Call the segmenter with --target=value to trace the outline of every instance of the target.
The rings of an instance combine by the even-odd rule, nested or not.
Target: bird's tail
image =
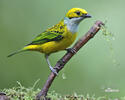
[[[7,56],[8,57],[10,57],[16,54],[26,51],[24,48],[23,49],[16,51]]]

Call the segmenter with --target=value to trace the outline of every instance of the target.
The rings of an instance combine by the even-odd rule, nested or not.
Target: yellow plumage
[[[52,41],[54,42],[49,42],[42,45],[41,44],[42,51],[41,52],[48,54],[54,52],[61,51],[59,50],[64,50],[72,44],[76,38],[76,33],[72,35],[72,33],[67,30],[66,30],[64,34],[64,36],[65,38],[58,42]]]
[[[64,38],[60,41],[53,41],[42,44],[33,45],[29,45],[23,48],[26,50],[38,51],[42,53],[49,54],[53,53],[54,52],[61,51],[59,50],[64,50],[72,44],[76,38],[77,34],[77,32],[73,34],[66,28],[65,29],[65,30],[63,34],[62,35]]]

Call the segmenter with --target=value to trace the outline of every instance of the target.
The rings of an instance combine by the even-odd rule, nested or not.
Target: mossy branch
[[[90,39],[94,37],[96,33],[100,30],[101,26],[104,25],[101,21],[96,21],[95,23],[90,29],[81,39],[76,42],[76,44],[71,48],[77,52],[75,53],[67,52],[57,63],[54,68],[55,69],[57,70],[58,73],[63,67],[64,69],[64,65],[78,52],[80,48],[86,44]],[[54,80],[56,76],[53,72],[51,72],[48,78],[48,79],[45,84],[43,88],[40,92],[36,97],[36,100],[41,100],[41,97],[44,97],[45,98],[49,89],[52,84],[52,83]]]

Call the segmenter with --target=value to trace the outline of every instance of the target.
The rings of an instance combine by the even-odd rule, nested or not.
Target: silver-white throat
[[[76,33],[78,30],[79,23],[83,20],[83,17],[76,18],[72,18],[70,19],[66,17],[64,19],[64,24],[66,24],[69,31],[73,33]]]

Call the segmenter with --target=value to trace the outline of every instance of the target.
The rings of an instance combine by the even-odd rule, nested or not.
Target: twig
[[[96,21],[95,23],[90,29],[81,39],[77,41],[75,45],[74,45],[72,49],[74,49],[76,52],[79,51],[80,48],[85,45],[88,41],[89,40],[94,37],[94,36],[100,29],[102,25],[105,25],[100,21]],[[43,88],[40,92],[36,97],[36,100],[41,100],[41,97],[44,97],[45,98],[50,87],[52,83],[56,76],[55,74],[51,72],[48,78],[48,79],[45,84]],[[64,65],[72,58],[73,55],[74,57],[75,53],[67,52],[57,63],[54,68],[57,70],[58,73],[63,67],[64,69]]]

